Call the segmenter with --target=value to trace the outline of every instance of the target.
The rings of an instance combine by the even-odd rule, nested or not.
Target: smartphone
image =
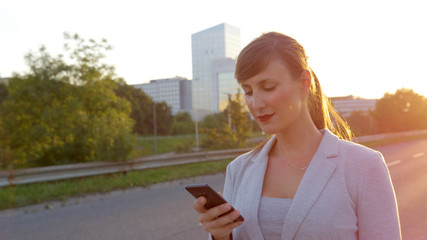
[[[205,203],[205,208],[209,209],[217,206],[227,202],[222,196],[215,191],[207,184],[196,184],[192,185],[188,185],[184,188],[197,199],[201,196],[204,196],[207,200],[206,205]],[[244,221],[244,219],[240,214],[240,216],[233,221],[233,222]],[[220,217],[229,213],[235,210],[232,206],[231,210],[217,217]]]

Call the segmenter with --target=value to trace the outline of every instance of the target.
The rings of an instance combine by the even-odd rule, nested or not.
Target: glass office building
[[[192,82],[185,78],[177,76],[178,77],[171,78],[152,80],[148,83],[132,85],[136,88],[140,88],[141,89],[156,102],[160,102],[165,101],[171,108],[172,114],[174,115],[178,112],[187,112],[192,114],[192,96],[191,98],[192,90]]]
[[[205,30],[192,34],[192,57],[193,79],[193,100],[194,106],[199,113],[199,119],[202,119],[204,115],[221,111],[223,106],[222,101],[227,98],[227,94],[236,94],[238,86],[234,78],[235,60],[241,48],[240,41],[240,30],[234,26],[224,23]]]
[[[330,98],[334,105],[334,108],[345,118],[350,116],[353,111],[360,111],[365,114],[369,114],[369,112],[375,110],[377,101],[379,100],[375,99],[366,99],[349,95],[351,96],[338,97],[334,97]]]

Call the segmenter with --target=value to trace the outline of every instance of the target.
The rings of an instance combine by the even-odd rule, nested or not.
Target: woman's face
[[[280,60],[272,60],[265,70],[254,76],[244,81],[241,85],[245,93],[245,99],[250,112],[259,125],[265,133],[270,134],[278,133],[285,131],[297,121],[302,111],[304,90],[304,85],[300,79],[295,79],[291,74],[286,65]]]

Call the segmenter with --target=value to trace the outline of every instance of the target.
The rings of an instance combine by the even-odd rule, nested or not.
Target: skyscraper
[[[235,60],[240,50],[240,29],[225,23],[223,23],[202,31],[192,34],[192,57],[193,79],[193,103],[199,114],[199,119],[202,119],[204,115],[221,111],[223,99],[227,99],[227,94],[236,94],[238,85],[234,78]]]

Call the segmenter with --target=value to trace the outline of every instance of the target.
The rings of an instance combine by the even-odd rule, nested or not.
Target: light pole
[[[195,129],[196,147],[196,151],[199,151],[199,142],[198,125],[198,118],[197,101],[197,96],[196,81],[199,78],[195,78],[193,84],[194,88],[193,95],[194,93],[193,104],[193,108],[195,120]]]
[[[157,152],[157,131],[156,114],[156,104],[154,101],[153,106],[153,123],[154,131],[153,129],[154,133],[154,150],[156,154]]]
[[[227,111],[227,115],[228,125],[229,129],[231,129],[231,111],[230,113],[231,109],[231,94],[229,93],[223,93],[227,95],[228,99]]]

